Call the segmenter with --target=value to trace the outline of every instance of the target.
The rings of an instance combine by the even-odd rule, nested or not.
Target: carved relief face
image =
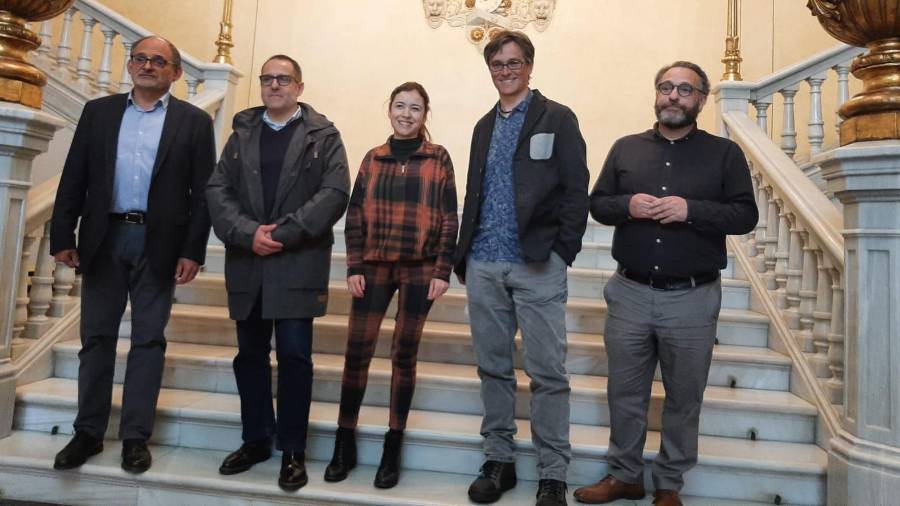
[[[542,20],[548,19],[552,5],[552,0],[533,0],[533,10],[535,18]]]
[[[428,15],[434,17],[440,17],[444,12],[446,5],[446,0],[426,0],[425,2]]]

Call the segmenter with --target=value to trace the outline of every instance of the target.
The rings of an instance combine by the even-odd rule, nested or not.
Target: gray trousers
[[[524,366],[530,379],[532,440],[537,456],[539,478],[566,481],[567,467],[572,455],[569,437],[569,381],[565,366],[567,347],[565,323],[565,306],[567,299],[566,263],[554,252],[548,262],[525,264],[468,261],[466,283],[470,323],[481,386],[484,415],[481,427],[486,460],[513,462],[515,458],[515,412],[516,380],[514,363],[516,330],[520,327],[524,346]]]
[[[721,284],[719,280],[686,290],[660,291],[635,282],[616,274],[607,284],[604,290],[608,311],[604,337],[609,361],[608,397],[611,430],[608,458],[610,474],[623,481],[631,483],[642,482],[644,466],[642,454],[646,438],[648,410],[654,374],[658,361],[666,394],[662,416],[662,430],[660,451],[652,466],[653,483],[657,489],[681,490],[683,483],[683,475],[697,463],[699,417],[711,360],[721,299]]]
[[[109,231],[94,261],[93,269],[83,275],[80,364],[78,375],[78,412],[74,425],[75,430],[81,430],[96,438],[102,438],[107,429],[111,407],[116,351],[120,323],[127,301],[131,299],[132,319],[131,347],[127,359],[119,432],[120,439],[148,439],[151,435],[163,370],[166,345],[164,329],[169,319],[174,289],[174,278],[162,276],[151,269],[144,254],[145,226],[111,221]]]

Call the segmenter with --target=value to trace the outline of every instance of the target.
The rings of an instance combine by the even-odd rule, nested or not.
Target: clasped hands
[[[252,251],[259,256],[266,256],[283,251],[283,243],[273,240],[271,233],[277,228],[278,224],[267,224],[258,226],[254,234],[252,246]]]
[[[639,193],[632,196],[629,202],[628,211],[632,218],[639,219],[651,219],[659,222],[665,224],[676,222],[683,222],[687,220],[688,210],[687,202],[684,198],[676,196],[670,196],[659,198],[652,195]]]

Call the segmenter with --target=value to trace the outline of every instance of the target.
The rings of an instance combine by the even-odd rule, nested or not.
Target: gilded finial
[[[220,30],[218,38],[215,44],[218,47],[217,54],[213,60],[213,63],[232,64],[232,60],[230,51],[233,46],[231,31],[232,27],[231,18],[232,20],[232,0],[225,0],[224,3],[222,19],[220,23]]]

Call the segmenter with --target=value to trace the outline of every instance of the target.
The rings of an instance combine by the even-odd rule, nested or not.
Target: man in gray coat
[[[296,101],[303,91],[302,72],[296,61],[285,55],[274,55],[265,62],[259,75],[263,105],[237,113],[233,121],[233,132],[208,183],[207,194],[214,231],[226,246],[225,276],[230,316],[236,322],[239,351],[233,362],[241,403],[243,445],[224,459],[219,472],[228,475],[241,472],[270,457],[274,435],[277,447],[283,451],[279,485],[290,492],[307,484],[304,455],[312,386],[312,318],[325,314],[334,224],[345,211],[350,190],[346,154],[338,131],[330,121],[307,104]],[[274,328],[278,366],[277,418],[272,405],[270,354]]]

